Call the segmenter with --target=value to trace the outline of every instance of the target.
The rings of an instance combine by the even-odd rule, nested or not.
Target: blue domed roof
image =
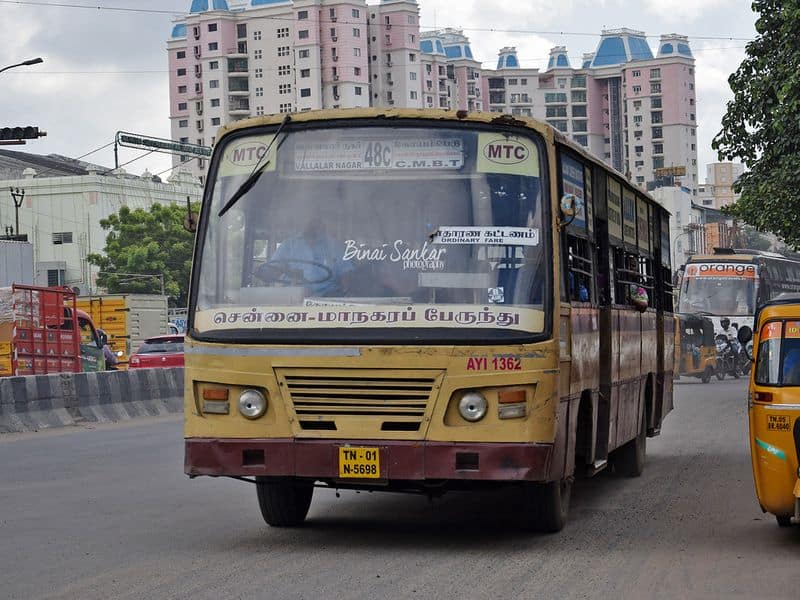
[[[619,30],[619,35],[604,35],[592,61],[592,67],[612,66],[635,60],[646,60],[654,58],[652,52],[643,34],[627,30]]]
[[[185,38],[187,34],[187,27],[185,23],[181,24],[176,24],[173,28],[171,36],[174,39]]]
[[[192,0],[192,3],[190,13],[198,13],[210,10],[222,10],[227,11],[229,10],[228,5],[226,0],[212,0],[211,8],[209,8],[209,0]]]

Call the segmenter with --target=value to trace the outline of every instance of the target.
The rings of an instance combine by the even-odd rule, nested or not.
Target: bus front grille
[[[388,432],[418,432],[430,409],[432,392],[437,380],[437,373],[426,376],[398,378],[375,374],[362,376],[344,375],[321,375],[317,374],[285,372],[282,378],[300,429],[307,431],[335,431],[339,434],[356,432],[347,430],[351,427],[363,430],[365,434],[378,434]]]

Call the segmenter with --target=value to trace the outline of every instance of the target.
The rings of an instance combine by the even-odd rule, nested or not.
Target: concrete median
[[[182,412],[184,387],[183,368],[161,368],[91,373],[68,373],[22,377],[0,377],[0,433],[23,432],[95,422],[113,422],[140,417]]]

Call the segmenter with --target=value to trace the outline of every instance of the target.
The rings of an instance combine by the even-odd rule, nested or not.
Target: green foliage
[[[163,275],[164,289],[171,306],[183,307],[187,305],[188,286],[192,260],[194,234],[185,230],[183,225],[187,210],[185,205],[175,204],[170,205],[154,204],[148,210],[138,209],[132,210],[124,205],[118,212],[100,221],[101,226],[109,232],[106,239],[105,255],[89,254],[89,262],[100,267],[97,284],[112,293],[161,293],[161,275]],[[197,206],[192,206],[193,212],[197,211]]]
[[[720,160],[740,159],[749,170],[737,182],[734,189],[741,194],[740,199],[725,211],[763,231],[770,231],[783,238],[790,247],[800,248],[800,118],[800,0],[754,0],[751,7],[759,16],[756,23],[757,38],[746,45],[746,58],[728,80],[735,97],[728,103],[721,129],[711,146],[718,151]]]

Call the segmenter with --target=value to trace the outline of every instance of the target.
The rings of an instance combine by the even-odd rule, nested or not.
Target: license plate
[[[379,448],[373,447],[339,447],[339,478],[346,478],[371,479],[377,479],[381,478],[380,462],[380,455]]]

